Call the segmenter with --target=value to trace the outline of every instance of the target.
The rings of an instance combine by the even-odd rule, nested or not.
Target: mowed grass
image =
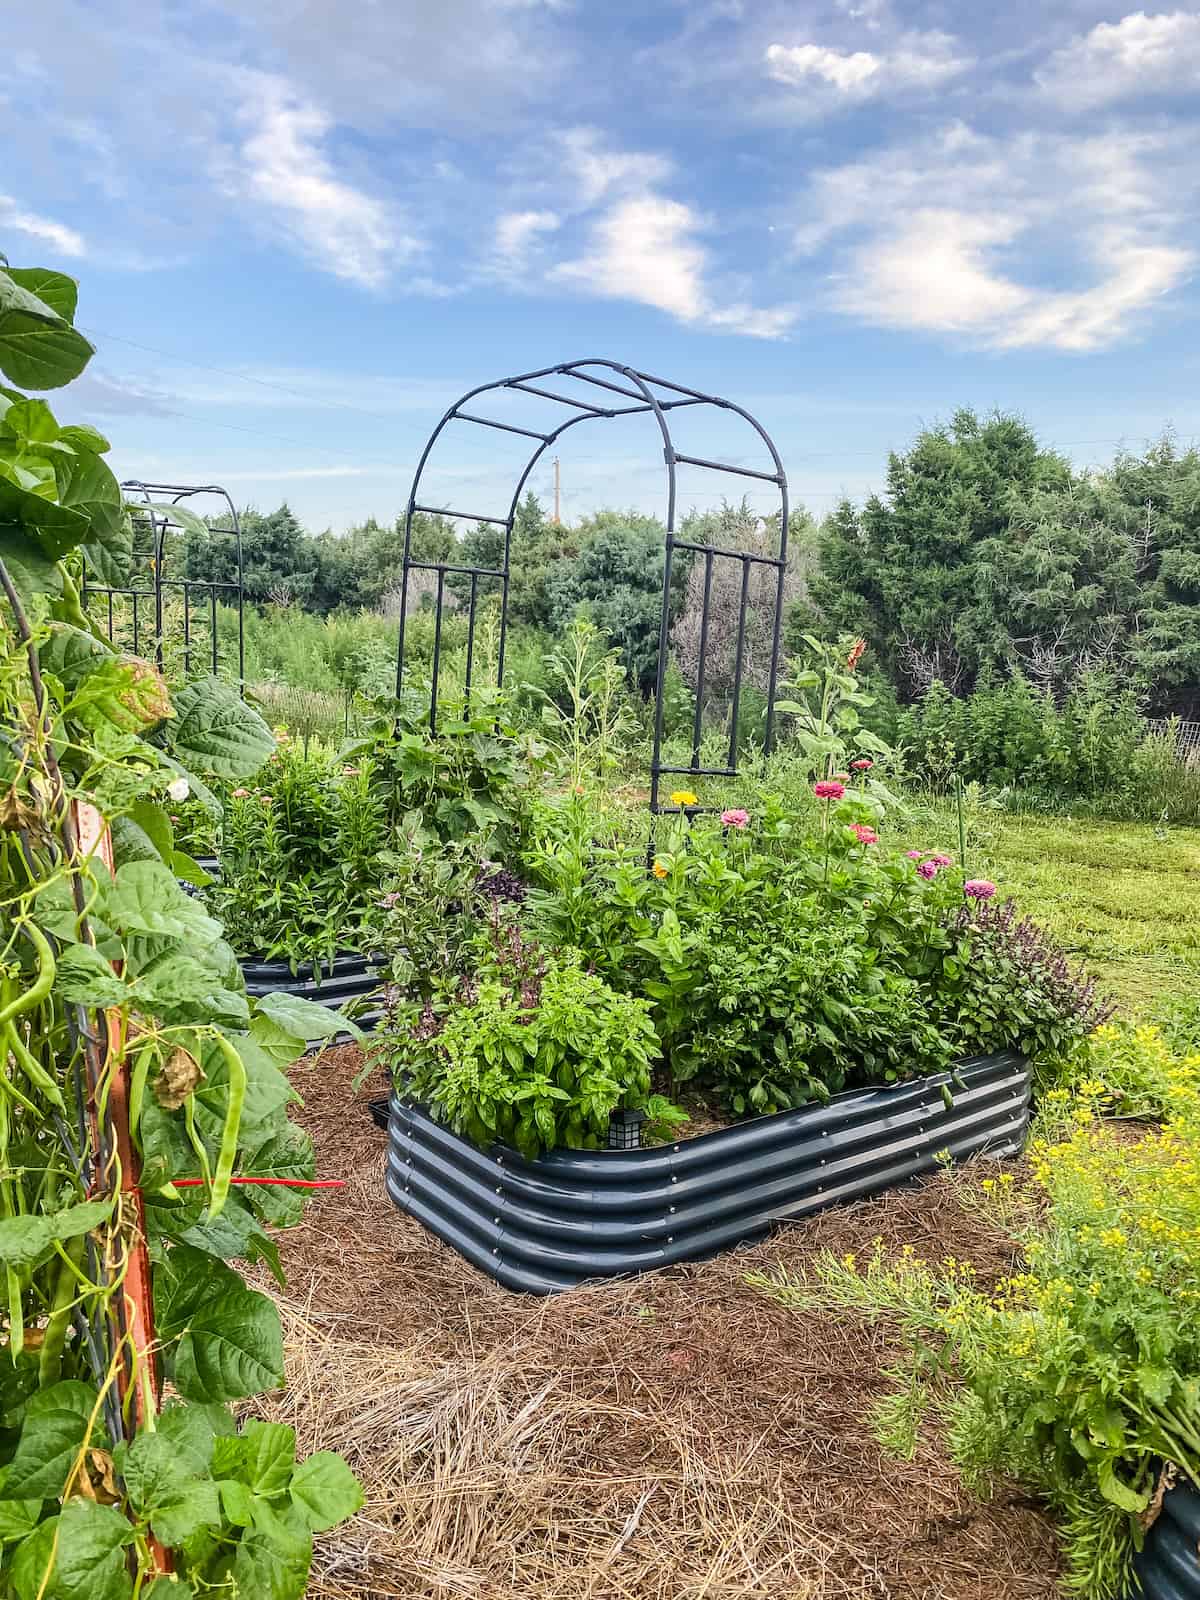
[[[971,875],[989,877],[1096,974],[1128,1015],[1151,1014],[1161,1002],[1200,994],[1200,830],[1058,818],[1016,817],[976,812],[968,832],[967,867]],[[952,809],[933,813],[939,838],[928,846],[954,848],[958,824]]]

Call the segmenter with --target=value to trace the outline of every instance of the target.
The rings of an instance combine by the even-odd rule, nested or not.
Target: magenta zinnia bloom
[[[852,770],[859,771],[865,771],[873,767],[874,763],[871,759],[862,758],[851,763]]]
[[[723,825],[738,828],[745,828],[749,820],[749,814],[744,809],[735,808],[722,811],[720,819]]]
[[[997,885],[989,880],[975,879],[964,882],[963,891],[968,898],[982,901],[991,899],[997,892]]]
[[[862,844],[867,845],[878,843],[878,835],[872,828],[864,824],[852,824],[849,829],[850,833]]]
[[[923,852],[916,850],[911,850],[906,853],[907,858],[915,861],[919,861],[923,859]]]
[[[813,785],[813,794],[820,799],[841,800],[845,794],[845,787],[841,782],[833,780],[821,780]]]
[[[953,858],[947,854],[941,853],[932,853],[929,858],[937,867],[941,868],[950,867],[953,863]]]
[[[934,879],[937,875],[939,868],[933,860],[921,861],[917,868],[917,872],[922,878],[928,881]]]

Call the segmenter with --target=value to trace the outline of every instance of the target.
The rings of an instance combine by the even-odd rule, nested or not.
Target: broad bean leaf
[[[27,1537],[37,1525],[41,1514],[43,1503],[41,1499],[10,1499],[6,1497],[4,1483],[8,1475],[8,1469],[3,1467],[0,1471],[0,1544],[18,1541]]]
[[[175,695],[175,718],[161,730],[166,749],[179,761],[205,775],[238,782],[253,776],[276,748],[273,734],[259,713],[242,701],[233,686],[211,677],[189,683]]]
[[[49,1250],[54,1242],[78,1237],[101,1225],[112,1212],[111,1201],[92,1201],[78,1204],[56,1212],[0,1219],[0,1262],[13,1267],[28,1266]]]
[[[313,1454],[297,1467],[291,1483],[292,1499],[313,1532],[324,1532],[353,1515],[364,1504],[361,1486],[342,1458],[328,1451],[320,1451]]]
[[[62,575],[56,563],[17,525],[8,523],[0,512],[0,557],[16,590],[25,602],[42,595],[61,596],[63,590]]]
[[[102,896],[102,913],[108,925],[124,933],[161,935],[203,943],[218,939],[222,931],[220,925],[206,915],[200,906],[184,892],[167,866],[160,861],[130,861],[118,868],[112,884],[106,887]]]
[[[293,1429],[285,1425],[251,1418],[246,1421],[241,1432],[242,1447],[239,1474],[242,1480],[257,1495],[272,1496],[287,1488],[295,1467],[295,1434]]]
[[[78,291],[77,281],[69,276],[46,268],[20,268],[8,267],[3,269],[12,281],[36,297],[57,316],[68,321],[73,321],[77,305]]]
[[[299,1041],[301,1048],[296,1054],[302,1053],[304,1044],[311,1041],[330,1039],[343,1032],[358,1040],[364,1037],[361,1028],[350,1019],[330,1008],[302,998],[284,993],[270,993],[258,999],[256,1007],[258,1013],[265,1016]]]
[[[277,1308],[267,1296],[238,1284],[237,1288],[222,1291],[194,1312],[175,1350],[172,1364],[173,1380],[183,1398],[208,1401],[235,1400],[280,1387],[284,1378],[282,1335]]]
[[[128,985],[114,970],[110,961],[93,946],[76,943],[68,946],[59,954],[57,966],[56,988],[67,1002],[94,1008],[103,1008],[125,1004],[128,997]]]
[[[48,1499],[60,1496],[75,1460],[96,1403],[96,1394],[87,1384],[74,1380],[67,1380],[38,1391],[28,1400],[20,1440],[3,1486],[3,1494],[10,1499]],[[104,1443],[102,1430],[97,1427],[92,1433],[93,1443]]]
[[[127,1600],[132,1594],[132,1581],[126,1568],[124,1549],[134,1540],[134,1530],[129,1521],[117,1508],[74,1496],[66,1502],[58,1521],[58,1540],[51,1592],[56,1600]]]
[[[78,376],[94,353],[94,347],[48,302],[17,281],[8,269],[0,269],[0,369],[11,382],[25,389],[40,390],[60,387]],[[61,288],[52,284],[52,293],[63,303]]]

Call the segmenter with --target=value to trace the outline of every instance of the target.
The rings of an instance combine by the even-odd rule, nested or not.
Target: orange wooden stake
[[[154,1327],[151,1265],[147,1243],[144,1199],[140,1186],[140,1161],[132,1140],[129,1116],[129,1066],[122,1057],[112,1074],[107,1098],[108,1122],[119,1167],[122,1208],[129,1227],[129,1260],[123,1291],[126,1327],[132,1347],[132,1359],[120,1362],[117,1389],[137,1428],[145,1424],[147,1406],[155,1413],[161,1406],[161,1385]],[[114,868],[111,834],[101,815],[92,807],[76,801],[72,807],[80,852],[85,856],[95,854],[113,872]],[[121,1030],[117,1017],[104,1012],[107,1059],[112,1060],[121,1052]],[[171,1553],[151,1538],[150,1549],[160,1575],[174,1571]],[[91,1098],[88,1109],[95,1150],[99,1153],[104,1147],[96,1104]]]

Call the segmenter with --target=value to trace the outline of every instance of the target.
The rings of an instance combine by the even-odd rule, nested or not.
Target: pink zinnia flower
[[[917,872],[922,878],[928,881],[934,879],[937,875],[939,868],[933,860],[921,861],[917,868]]]
[[[248,797],[250,792],[246,787],[240,787],[232,790],[232,797],[238,799]]]
[[[821,780],[813,785],[813,793],[817,798],[825,800],[841,800],[846,792],[843,783],[835,780]]]
[[[919,861],[923,859],[923,852],[916,850],[911,850],[906,853],[907,858],[915,861]]]
[[[997,893],[997,886],[990,880],[975,879],[964,882],[963,891],[966,897],[982,901],[991,899]]]
[[[745,828],[749,820],[749,813],[740,807],[722,811],[720,820],[724,826],[739,828]]]
[[[950,867],[953,863],[953,858],[947,854],[941,853],[933,853],[929,858],[937,867],[941,868]]]
[[[878,843],[878,835],[872,828],[864,824],[854,824],[849,827],[850,832],[861,844],[868,845]]]
[[[265,806],[270,806],[273,802],[273,797],[267,794],[264,794],[259,797],[261,802]]]
[[[874,763],[871,759],[861,758],[851,763],[852,769],[856,771],[865,771],[873,767]]]

